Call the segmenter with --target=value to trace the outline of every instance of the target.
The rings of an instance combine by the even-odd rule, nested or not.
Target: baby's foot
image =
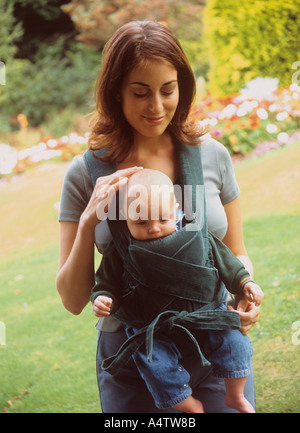
[[[225,401],[226,405],[231,408],[235,409],[238,411],[242,413],[255,413],[255,411],[253,407],[249,401],[243,396],[242,396],[238,398],[234,398],[234,399],[229,396],[226,396]]]

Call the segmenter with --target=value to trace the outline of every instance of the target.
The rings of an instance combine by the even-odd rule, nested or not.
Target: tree
[[[207,0],[100,0],[96,2],[92,0],[72,0],[69,4],[62,6],[63,10],[70,15],[77,29],[80,33],[79,40],[87,44],[95,46],[97,49],[101,49],[117,28],[126,23],[133,20],[153,20],[166,22],[170,29],[172,29],[180,41],[190,61],[196,75],[200,75],[205,76],[208,68],[206,60],[203,53],[202,34],[202,13]]]
[[[20,37],[22,36],[23,32],[21,24],[16,24],[13,14],[13,4],[7,0],[3,0],[0,4],[0,60],[5,64],[6,72],[6,86],[0,86],[0,106],[5,109],[5,105],[9,100],[9,95],[18,87],[23,85],[24,78],[23,75],[23,70],[27,62],[20,60],[14,58],[17,50],[15,44]]]
[[[168,2],[161,0],[100,0],[96,2],[92,0],[72,0],[69,4],[62,6],[63,11],[70,15],[77,29],[80,33],[78,39],[86,44],[91,45],[101,49],[117,28],[129,21],[147,19],[161,21],[166,21],[168,10]]]

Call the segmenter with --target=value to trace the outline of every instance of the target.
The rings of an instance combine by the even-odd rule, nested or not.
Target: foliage
[[[167,20],[169,26],[178,38],[189,61],[196,76],[206,77],[207,75],[208,65],[206,59],[206,55],[204,51],[204,47],[202,42],[203,24],[203,12],[206,0],[194,0],[184,1],[172,0],[168,2],[169,6],[169,10]]]
[[[24,113],[27,117],[31,125],[35,126],[47,121],[54,116],[58,115],[66,108],[86,112],[91,110],[92,93],[101,61],[101,56],[92,49],[84,47],[78,42],[74,43],[67,51],[63,52],[64,38],[62,37],[58,40],[56,45],[48,46],[45,44],[41,44],[35,58],[35,63],[30,63],[23,69],[23,82],[11,89],[7,98],[7,102],[4,106],[6,116],[13,118],[18,113]]]
[[[61,13],[60,7],[62,3],[66,3],[66,1],[60,0],[14,0],[14,4],[19,4],[20,6],[25,7],[29,5],[33,8],[35,12],[42,16],[47,20],[51,20],[57,18]]]
[[[153,20],[166,22],[169,27],[173,30],[180,40],[185,41],[197,41],[198,44],[201,36],[201,21],[202,11],[206,1],[204,0],[153,0],[150,2],[146,0],[103,0],[95,2],[90,0],[72,0],[69,4],[62,6],[63,10],[70,15],[77,29],[80,33],[79,40],[87,44],[90,44],[98,48],[102,48],[118,27],[130,21],[139,20]],[[193,46],[193,52],[197,50]],[[194,53],[192,57],[197,56]]]
[[[0,4],[0,45],[1,49],[0,56],[2,61],[7,62],[13,58],[16,51],[15,43],[22,35],[22,28],[21,23],[15,24],[15,20],[13,14],[13,4],[6,0],[3,0]]]
[[[87,44],[102,48],[108,39],[110,38],[117,28],[129,21],[134,20],[148,19],[165,21],[167,16],[167,2],[163,0],[153,0],[150,2],[147,0],[100,0],[96,2],[89,0],[72,0],[69,4],[62,6],[63,11],[70,15],[80,33],[79,40]]]
[[[208,59],[210,67],[209,75],[210,89],[215,95],[223,95],[235,93],[248,81],[258,76],[278,78],[282,87],[291,83],[291,68],[293,63],[300,58],[300,40],[299,36],[300,18],[300,3],[293,0],[274,0],[270,1],[252,0],[245,1],[233,0],[208,0],[204,15],[204,40],[207,46]]]
[[[15,19],[13,15],[13,4],[7,0],[5,0],[0,3],[0,61],[5,62],[6,72],[6,86],[0,86],[0,103],[2,108],[5,108],[5,104],[9,102],[8,94],[21,84],[24,79],[23,71],[27,62],[20,60],[14,58],[17,50],[15,44],[21,37],[23,33],[22,27],[20,23],[15,24]]]

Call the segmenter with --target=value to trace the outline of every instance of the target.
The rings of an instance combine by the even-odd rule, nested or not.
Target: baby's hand
[[[112,299],[106,296],[101,296],[100,294],[95,300],[93,304],[93,312],[95,316],[100,318],[103,317],[110,315],[110,313],[112,306]]]
[[[244,287],[243,290],[243,291],[245,295],[249,301],[255,303],[256,306],[259,306],[261,303],[263,299],[264,295],[261,289],[256,283],[252,282],[247,282]]]

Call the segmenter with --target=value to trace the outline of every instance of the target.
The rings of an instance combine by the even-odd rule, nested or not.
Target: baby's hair
[[[159,219],[157,213],[160,205],[163,209],[163,213],[170,215],[170,210],[176,203],[174,188],[174,186],[170,178],[165,174],[158,170],[150,169],[144,169],[133,174],[129,179],[127,186],[127,199],[126,210],[129,211],[130,206],[135,200],[135,211],[138,203],[139,207],[144,206],[144,217],[147,212],[147,218],[142,219],[148,219],[148,212],[149,198],[151,201],[151,219]]]

